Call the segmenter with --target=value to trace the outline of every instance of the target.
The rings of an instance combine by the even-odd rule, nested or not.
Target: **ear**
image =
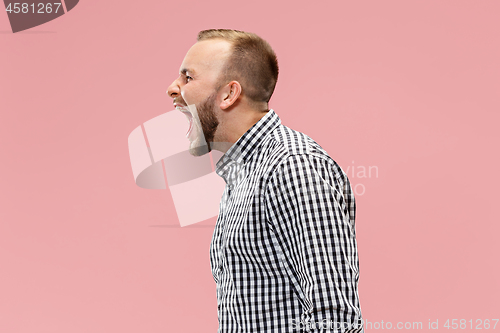
[[[237,81],[231,81],[221,89],[221,100],[220,105],[219,105],[222,110],[224,110],[228,108],[234,104],[242,93],[242,88],[239,82]]]

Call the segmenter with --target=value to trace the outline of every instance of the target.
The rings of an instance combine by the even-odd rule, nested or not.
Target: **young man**
[[[211,267],[216,286],[218,308],[219,332],[363,332],[357,287],[359,276],[357,248],[355,236],[355,201],[347,176],[319,145],[306,135],[282,125],[279,116],[267,107],[278,78],[278,65],[275,53],[266,41],[254,34],[234,30],[216,29],[200,31],[197,43],[188,51],[180,69],[180,76],[168,87],[168,93],[174,100],[175,107],[186,114],[191,123],[188,135],[192,155],[201,155],[215,148],[225,153],[216,164],[216,172],[226,183],[210,248]]]

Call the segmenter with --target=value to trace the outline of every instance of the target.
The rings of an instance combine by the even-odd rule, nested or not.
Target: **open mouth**
[[[193,117],[191,113],[186,106],[176,106],[176,109],[185,114],[189,124],[188,131],[187,129],[186,136],[188,137],[192,130],[193,126]]]

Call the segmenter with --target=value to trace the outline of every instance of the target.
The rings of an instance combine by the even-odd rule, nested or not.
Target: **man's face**
[[[230,45],[227,41],[217,39],[198,42],[188,51],[180,68],[179,76],[169,87],[167,92],[174,100],[174,106],[186,115],[190,123],[187,135],[190,142],[189,150],[192,155],[202,155],[210,150],[210,143],[216,139],[219,121],[217,114],[219,110],[217,102],[218,95],[216,90],[220,74],[230,53]]]

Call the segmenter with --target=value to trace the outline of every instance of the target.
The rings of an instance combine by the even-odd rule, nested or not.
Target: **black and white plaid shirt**
[[[219,332],[227,333],[236,332],[254,333],[262,332],[363,332],[357,286],[359,277],[357,246],[355,238],[355,201],[348,178],[332,158],[312,139],[283,125],[275,112],[270,110],[232,146],[217,163],[216,172],[226,183],[210,248],[210,260],[217,293]]]

